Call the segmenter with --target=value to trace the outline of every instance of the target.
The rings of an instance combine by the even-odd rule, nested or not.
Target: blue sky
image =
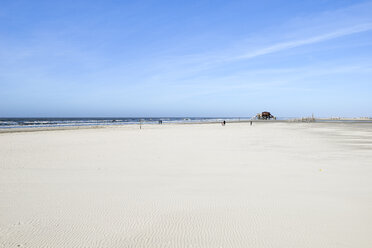
[[[251,116],[258,112],[267,110],[278,116],[307,116],[313,113],[317,116],[372,116],[372,1],[343,0],[331,1],[324,0],[300,1],[137,1],[36,1],[0,0],[0,117],[29,117],[152,116]]]

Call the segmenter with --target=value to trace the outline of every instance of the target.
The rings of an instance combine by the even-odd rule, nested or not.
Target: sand
[[[349,247],[372,248],[372,124],[342,123],[261,123],[248,123],[192,125],[145,125],[141,131],[136,125],[130,126],[72,130],[0,133],[0,247],[276,247]]]

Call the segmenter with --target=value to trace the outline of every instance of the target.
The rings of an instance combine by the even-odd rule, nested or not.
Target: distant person
[[[226,121],[225,120],[222,122],[222,126],[225,126],[226,125]]]
[[[253,123],[251,120],[250,123],[251,127]]]

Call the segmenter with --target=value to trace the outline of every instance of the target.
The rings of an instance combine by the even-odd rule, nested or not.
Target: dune
[[[349,247],[368,248],[372,246],[372,123],[296,123],[256,122],[252,125],[244,123],[178,125],[144,125],[141,130],[135,125],[101,128],[0,133],[0,247],[266,247]]]

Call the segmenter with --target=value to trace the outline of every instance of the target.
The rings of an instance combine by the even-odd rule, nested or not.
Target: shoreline
[[[218,124],[222,121],[195,121],[191,122],[187,121],[178,121],[176,122],[163,122],[162,124],[154,123],[145,123],[111,124],[85,125],[71,125],[49,126],[33,126],[11,127],[0,127],[0,134],[5,133],[35,132],[44,131],[55,131],[72,130],[89,129],[112,128],[118,128],[140,126],[150,126],[183,125],[190,125],[213,124]],[[345,124],[351,124],[355,123],[362,124],[372,124],[372,119],[340,119],[324,118],[320,118],[312,121],[298,119],[280,120],[230,120],[226,119],[226,124],[247,123],[307,123],[322,123]]]

